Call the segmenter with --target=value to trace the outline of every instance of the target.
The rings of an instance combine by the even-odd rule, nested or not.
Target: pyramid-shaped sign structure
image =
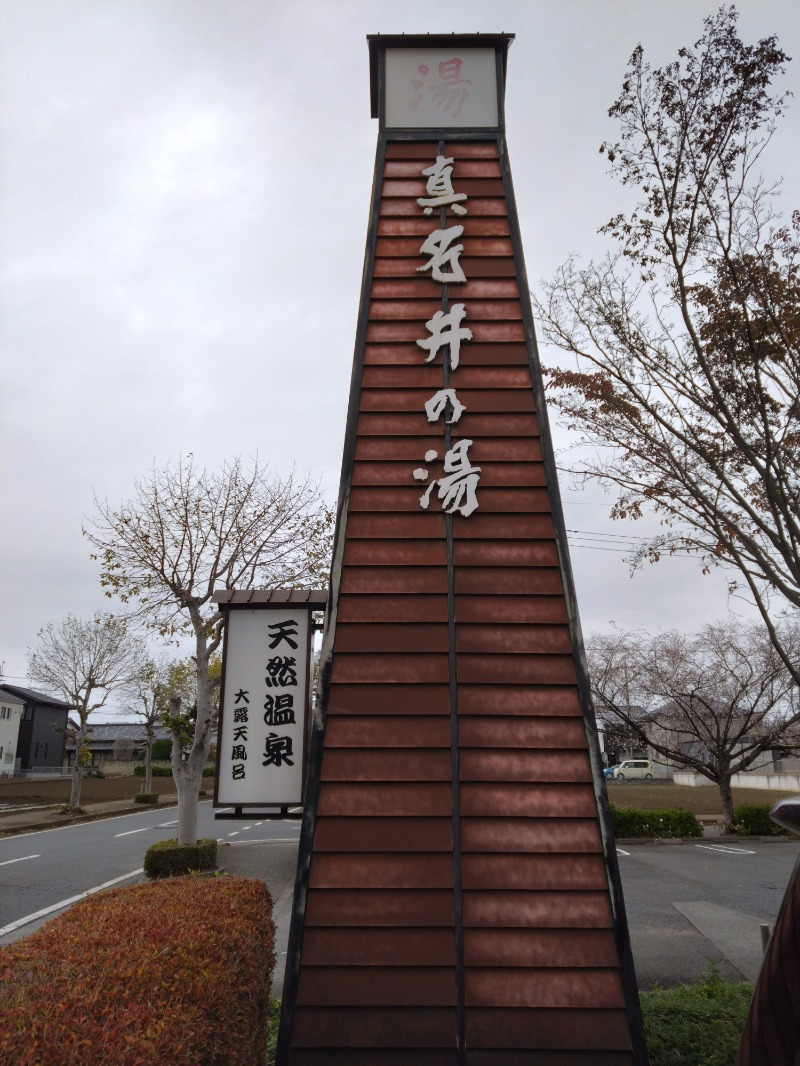
[[[338,524],[287,965],[278,1060],[281,1066],[333,1064],[539,1064],[543,1066],[637,1066],[646,1063],[631,954],[588,687],[504,135],[503,98],[509,35],[371,37],[373,107],[380,129],[339,503]]]

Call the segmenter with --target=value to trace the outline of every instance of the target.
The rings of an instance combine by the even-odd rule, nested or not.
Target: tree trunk
[[[152,730],[148,729],[147,732],[145,756],[145,771],[143,792],[147,793],[152,793],[152,755],[153,737]]]
[[[188,763],[182,763],[177,774],[173,764],[173,773],[175,777],[178,796],[178,812],[177,841],[179,845],[194,845],[197,840],[198,803],[196,781]]]
[[[75,762],[72,772],[69,806],[69,811],[80,811],[80,802],[82,778],[82,750],[84,745],[87,728],[86,718],[81,718],[80,726],[76,738],[76,745]]]
[[[718,785],[721,799],[723,820],[726,826],[732,829],[735,823],[735,816],[731,785],[731,775],[725,775],[719,779]]]

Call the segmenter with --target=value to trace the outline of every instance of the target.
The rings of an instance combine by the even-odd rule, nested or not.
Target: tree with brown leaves
[[[570,364],[547,369],[551,399],[588,450],[572,472],[607,484],[616,494],[612,517],[637,519],[648,509],[662,516],[664,532],[645,543],[634,562],[657,561],[669,552],[695,552],[706,568],[721,564],[735,572],[729,588],[744,590],[755,603],[787,668],[800,684],[800,666],[781,641],[780,613],[800,609],[800,215],[781,226],[775,209],[777,185],[763,181],[757,169],[787,100],[772,87],[789,59],[772,36],[747,46],[738,38],[736,10],[723,8],[706,20],[702,38],[662,69],[650,69],[640,45],[633,53],[621,92],[608,114],[620,123],[619,141],[602,145],[614,176],[639,196],[634,210],[614,217],[602,230],[616,245],[603,261],[583,267],[570,258],[536,302],[544,339],[570,355]]]

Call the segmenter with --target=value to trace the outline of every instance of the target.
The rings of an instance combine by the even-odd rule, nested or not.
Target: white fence
[[[793,791],[800,793],[800,774],[796,773],[766,774],[742,773],[733,775],[731,781],[732,787],[765,790]],[[702,776],[693,772],[675,770],[674,775],[674,784],[693,786],[691,787],[714,786],[713,782]]]

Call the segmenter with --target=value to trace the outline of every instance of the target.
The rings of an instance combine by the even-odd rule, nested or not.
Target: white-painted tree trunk
[[[172,768],[178,795],[178,815],[177,844],[195,844],[197,840],[197,829],[199,792],[202,786],[202,771],[207,761],[211,743],[212,694],[213,685],[208,676],[209,660],[218,643],[214,641],[209,650],[204,629],[197,633],[196,642],[197,689],[197,715],[192,746],[185,760],[182,755],[179,738],[173,732]]]

